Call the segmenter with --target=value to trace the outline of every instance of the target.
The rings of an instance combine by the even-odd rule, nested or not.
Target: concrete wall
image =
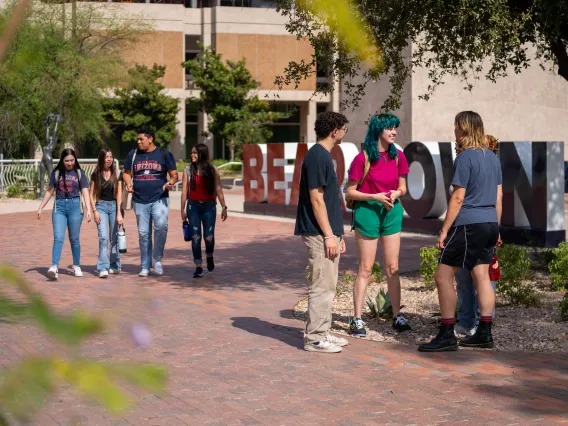
[[[311,61],[313,49],[307,40],[297,40],[295,36],[287,35],[247,34],[223,33],[215,33],[214,38],[216,51],[223,55],[223,59],[236,61],[245,58],[247,67],[255,80],[260,83],[259,90],[273,90],[275,77],[282,74],[290,61]],[[300,82],[296,90],[294,86],[286,87],[285,90],[314,91],[316,86],[316,79],[315,74]]]
[[[483,117],[486,133],[491,134],[503,141],[568,141],[568,81],[549,71],[543,71],[536,63],[519,74],[512,74],[494,83],[484,79],[475,82],[475,86],[471,92],[463,89],[464,84],[456,78],[447,78],[444,85],[439,87],[429,101],[418,100],[418,96],[424,93],[429,83],[426,69],[416,69],[412,79],[412,136],[414,140],[453,141],[453,124],[456,113],[463,110],[472,110],[479,113]],[[568,149],[565,149],[565,160],[568,160]]]
[[[354,143],[358,146],[364,142],[367,130],[367,122],[371,116],[380,111],[383,103],[390,92],[391,87],[387,76],[375,83],[369,82],[366,87],[365,94],[359,103],[359,106],[354,110],[350,107],[346,108],[343,112],[349,120],[348,126],[349,130],[345,140]],[[407,79],[401,101],[401,108],[392,112],[400,118],[401,125],[398,130],[396,142],[403,147],[407,144],[412,141],[414,137],[412,124],[414,107],[412,100],[412,91],[413,83],[412,79]],[[348,99],[342,87],[340,94],[342,101]],[[356,84],[362,81],[362,77],[358,77],[352,82]],[[407,54],[410,55],[410,47]]]
[[[130,48],[122,54],[124,58],[127,62],[145,65],[151,68],[155,63],[166,66],[166,73],[163,79],[162,84],[167,88],[184,88],[184,69],[180,66],[184,59],[184,35],[182,32],[160,31],[154,31],[144,35],[136,46]]]

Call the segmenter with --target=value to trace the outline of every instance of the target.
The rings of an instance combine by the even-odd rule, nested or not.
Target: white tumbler
[[[119,252],[122,253],[126,253],[127,251],[125,229],[122,227],[117,233],[118,244]]]

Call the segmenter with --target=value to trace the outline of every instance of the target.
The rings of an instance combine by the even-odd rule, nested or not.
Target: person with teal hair
[[[393,328],[400,332],[412,329],[400,311],[401,301],[401,291],[399,273],[400,234],[402,229],[403,209],[398,199],[407,192],[406,177],[409,171],[408,163],[403,152],[397,149],[394,143],[397,135],[397,129],[400,125],[400,119],[392,113],[373,115],[370,120],[362,152],[357,155],[350,166],[349,175],[346,191],[346,198],[354,204],[353,209],[354,213],[353,226],[357,243],[359,264],[357,277],[354,288],[354,316],[350,321],[350,333],[356,337],[366,337],[365,324],[362,319],[362,312],[368,284],[374,263],[379,239],[383,252],[383,262],[388,284],[388,292],[393,306]]]

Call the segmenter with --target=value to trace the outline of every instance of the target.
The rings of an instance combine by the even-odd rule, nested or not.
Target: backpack
[[[80,183],[81,181],[81,177],[84,176],[86,177],[83,170],[81,169],[77,169],[81,172],[77,174],[77,170],[75,170],[78,180],[79,192],[80,204],[80,208],[81,214],[84,214],[83,203],[83,198],[82,196]],[[57,168],[55,171],[55,180],[56,184],[57,184],[59,177],[59,171]],[[56,212],[56,203],[54,203],[54,212]],[[57,191],[57,189],[54,193],[55,196]]]
[[[360,188],[369,171],[370,167],[370,163],[368,155],[366,151],[362,151],[364,152],[365,160],[365,165],[363,177],[360,180],[357,185],[357,191]],[[351,210],[353,210],[355,206],[355,201],[350,199],[346,197],[346,207],[350,209]],[[343,189],[344,193],[346,192],[347,184],[347,182],[346,182]]]

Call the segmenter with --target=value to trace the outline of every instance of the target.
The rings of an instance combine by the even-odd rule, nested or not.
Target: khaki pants
[[[309,263],[311,270],[311,280],[309,284],[308,303],[308,315],[304,337],[304,344],[312,343],[317,341],[324,340],[332,324],[332,306],[336,293],[336,287],[338,279],[339,254],[333,261],[326,257],[325,251],[324,238],[321,236],[307,236],[302,237],[308,251]],[[342,237],[335,237],[339,248],[341,247]]]

